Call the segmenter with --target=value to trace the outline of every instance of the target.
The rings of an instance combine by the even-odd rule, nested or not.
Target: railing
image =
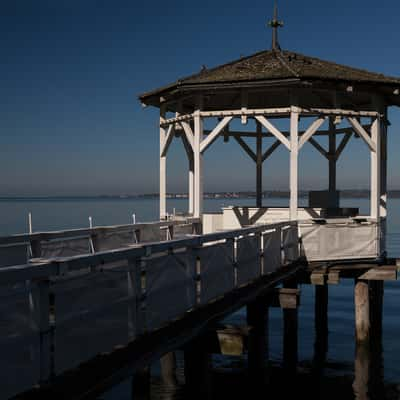
[[[0,267],[27,263],[30,259],[72,256],[83,254],[92,254],[97,252],[116,249],[142,243],[165,241],[187,234],[195,234],[200,232],[200,219],[190,218],[183,221],[166,221],[113,226],[78,229],[17,235],[0,237]]]
[[[298,223],[288,222],[197,236],[157,243],[141,244],[133,247],[63,258],[0,269],[0,323],[2,330],[0,349],[2,356],[0,360],[1,396],[7,397],[72,368],[102,352],[111,352],[116,345],[124,345],[138,336],[158,329],[237,288],[275,271],[282,266],[298,259],[299,255]]]

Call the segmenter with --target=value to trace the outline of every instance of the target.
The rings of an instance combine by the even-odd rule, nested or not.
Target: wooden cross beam
[[[289,140],[283,135],[281,131],[280,131],[269,121],[263,116],[255,116],[256,120],[258,121],[271,133],[283,144],[287,147],[288,151],[289,149],[290,151],[291,147]]]
[[[210,145],[215,141],[224,129],[231,121],[234,117],[224,117],[213,130],[202,142],[200,146],[200,152],[203,153],[207,150]]]
[[[316,119],[304,133],[300,138],[299,143],[298,149],[300,150],[305,143],[312,137],[325,122],[328,118],[329,117],[321,117],[317,119]]]
[[[174,125],[170,125],[168,128],[168,130],[165,136],[165,138],[161,148],[160,155],[161,157],[165,157],[166,155],[173,138],[175,133]]]
[[[347,117],[347,119],[354,129],[357,134],[364,139],[365,143],[367,144],[371,151],[376,152],[377,149],[376,144],[372,139],[370,134],[365,130],[356,118],[352,117]]]

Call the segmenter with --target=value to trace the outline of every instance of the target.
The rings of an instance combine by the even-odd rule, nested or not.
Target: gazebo
[[[400,79],[338,64],[284,50],[279,47],[277,30],[283,24],[275,18],[269,23],[273,30],[271,50],[263,51],[211,69],[203,68],[200,72],[153,91],[143,94],[139,98],[142,104],[160,108],[160,219],[166,219],[166,162],[168,149],[175,136],[181,139],[188,157],[189,200],[188,215],[202,219],[204,233],[259,223],[282,220],[303,221],[303,245],[313,259],[352,258],[375,258],[384,254],[384,240],[387,192],[387,110],[389,106],[400,105]],[[219,214],[203,214],[203,156],[218,137],[223,137],[224,141],[235,140],[255,163],[256,179],[256,207],[227,207]],[[360,137],[369,150],[371,171],[369,215],[358,215],[357,210],[341,209],[336,184],[336,166],[342,152],[352,137]],[[262,208],[262,164],[280,146],[285,147],[290,154],[290,208],[285,209]],[[310,192],[308,208],[298,206],[298,154],[308,141],[329,163],[329,179],[328,190]],[[237,119],[245,126],[251,118],[256,122],[254,132],[231,130],[232,122]],[[317,141],[321,135],[329,137],[329,147],[325,148]],[[256,138],[256,150],[252,149],[246,141],[248,137]],[[285,118],[288,123],[288,130],[277,128]],[[208,126],[213,121],[214,129],[203,129],[206,121]],[[266,149],[263,144],[271,138],[273,142]],[[343,252],[343,246],[349,249]]]

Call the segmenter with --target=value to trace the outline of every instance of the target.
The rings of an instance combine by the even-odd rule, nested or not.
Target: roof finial
[[[282,27],[284,26],[283,21],[278,21],[278,11],[277,4],[276,0],[275,0],[274,9],[274,15],[273,20],[271,20],[268,24],[272,29],[272,50],[277,51],[275,50],[280,50],[280,47],[278,41],[278,28]]]

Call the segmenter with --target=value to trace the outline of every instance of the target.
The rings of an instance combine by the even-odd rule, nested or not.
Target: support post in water
[[[169,387],[174,387],[177,385],[176,372],[176,357],[174,352],[171,352],[166,354],[160,359],[161,371],[162,380],[164,384],[165,385]]]
[[[291,373],[295,373],[296,371],[298,359],[298,312],[297,308],[293,309],[283,309],[284,336],[283,351],[283,361],[284,367],[287,371]],[[284,284],[284,288],[297,288],[297,283],[293,282],[289,282]]]
[[[328,285],[315,285],[315,332],[314,355],[314,367],[317,369],[321,369],[326,359],[328,348]]]
[[[150,381],[151,373],[149,367],[146,367],[136,371],[135,372],[132,378],[132,399],[139,400],[150,400],[151,395],[150,386]]]
[[[356,342],[359,344],[368,344],[370,337],[370,315],[369,292],[369,285],[368,281],[356,279],[355,284],[354,294],[355,314],[355,332]]]
[[[187,388],[191,399],[205,400],[212,398],[212,358],[210,353],[207,348],[207,341],[197,337],[184,348],[184,360],[185,382]]]
[[[248,342],[248,360],[249,374],[256,383],[261,385],[267,381],[267,374],[268,370],[267,365],[268,361],[268,303],[263,299],[259,299],[247,305],[247,322],[250,327]]]

